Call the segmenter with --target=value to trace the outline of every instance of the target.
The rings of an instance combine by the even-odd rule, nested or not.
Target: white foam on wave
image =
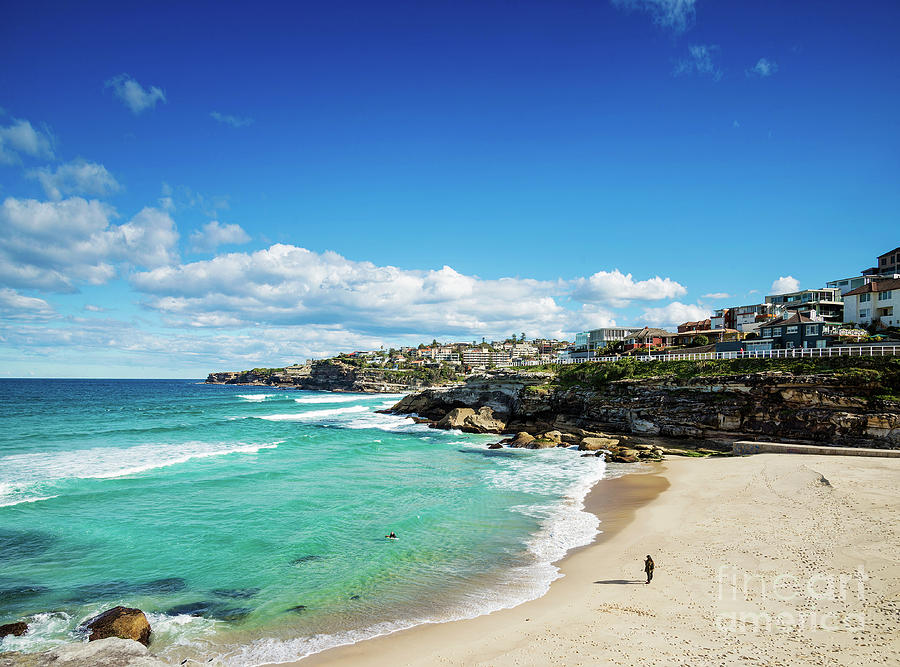
[[[257,418],[272,421],[297,421],[302,422],[323,421],[346,414],[362,412],[368,412],[368,408],[364,406],[352,406],[349,407],[310,411],[297,413],[275,414],[254,416]]]
[[[273,398],[281,398],[280,394],[249,394],[245,395],[236,395],[236,397],[242,399],[246,401],[255,402],[261,402]]]
[[[363,395],[342,395],[320,396],[314,396],[292,399],[299,404],[328,404],[354,402],[362,400],[371,399],[371,395],[361,394]]]
[[[75,618],[64,612],[50,612],[33,615],[24,619],[28,624],[28,629],[25,635],[17,637],[10,635],[0,639],[0,652],[12,651],[21,652],[32,652],[45,651],[72,642],[71,632],[75,629],[77,622]]]
[[[52,495],[46,495],[46,490],[64,479],[107,479],[125,477],[184,463],[192,460],[236,454],[253,454],[265,449],[275,449],[282,441],[268,443],[194,442],[161,445],[157,444],[148,444],[131,447],[105,447],[57,452],[41,452],[12,455],[0,458],[0,507],[51,499]]]

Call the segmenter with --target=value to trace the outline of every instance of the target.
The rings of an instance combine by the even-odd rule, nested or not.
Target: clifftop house
[[[878,279],[848,292],[844,296],[844,320],[862,325],[874,325],[882,327],[900,326],[900,279],[888,278],[890,279]]]

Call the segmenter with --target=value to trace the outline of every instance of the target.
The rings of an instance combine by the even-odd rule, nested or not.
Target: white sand
[[[900,665],[900,460],[767,454],[750,457],[703,460],[670,460],[654,469],[661,472],[601,482],[588,499],[589,507],[601,517],[606,534],[594,545],[575,551],[559,564],[565,574],[542,599],[472,620],[424,626],[329,651],[303,660],[300,665],[629,665]],[[643,584],[642,561],[649,552],[657,562],[653,584]]]

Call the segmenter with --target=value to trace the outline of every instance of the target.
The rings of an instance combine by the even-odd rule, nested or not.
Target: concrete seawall
[[[737,441],[732,444],[732,455],[744,455],[760,453],[775,453],[856,456],[900,458],[900,450],[865,448],[808,445],[767,442]]]

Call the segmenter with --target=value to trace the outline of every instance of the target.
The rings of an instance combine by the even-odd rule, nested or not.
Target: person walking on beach
[[[654,568],[654,562],[650,555],[647,555],[644,565],[644,570],[647,576],[647,580],[646,583],[649,584],[652,580]]]

